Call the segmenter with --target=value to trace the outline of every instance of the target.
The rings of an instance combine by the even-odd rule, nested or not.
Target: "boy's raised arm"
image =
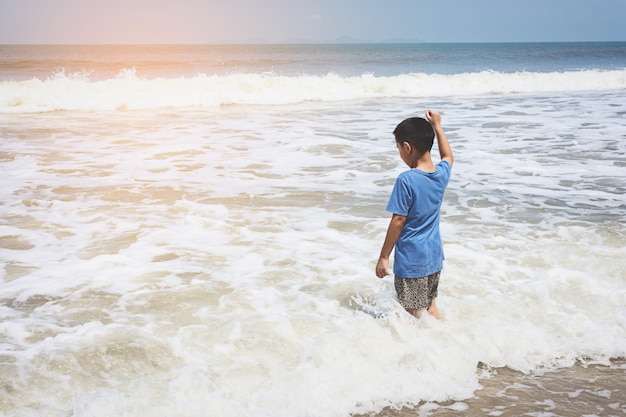
[[[444,131],[441,125],[441,115],[437,111],[431,110],[426,111],[426,118],[432,125],[436,135],[437,139],[439,152],[440,154],[441,160],[446,160],[452,167],[454,159],[452,151]]]

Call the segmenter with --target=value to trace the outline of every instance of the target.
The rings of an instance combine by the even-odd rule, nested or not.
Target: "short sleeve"
[[[407,216],[414,196],[411,188],[407,182],[405,176],[401,175],[396,180],[386,208],[387,211],[403,216]]]

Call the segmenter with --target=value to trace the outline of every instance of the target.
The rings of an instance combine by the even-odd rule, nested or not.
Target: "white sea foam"
[[[375,100],[358,100],[364,85],[345,95],[352,103],[331,103],[340,93],[320,93],[324,102],[282,106],[225,106],[207,109],[193,97],[191,85],[244,78],[140,80],[129,74],[125,79],[95,82],[67,79],[29,82],[38,89],[67,87],[68,94],[58,101],[82,109],[115,109],[123,101],[111,91],[144,88],[162,100],[180,84],[194,109],[119,111],[76,111],[2,115],[0,237],[0,411],[6,415],[128,415],[313,416],[343,416],[432,401],[463,400],[479,389],[482,367],[508,366],[525,372],[573,364],[577,360],[604,362],[626,354],[625,222],[623,92],[581,93],[537,94],[537,84],[520,96],[449,97],[433,92],[429,98],[403,99],[373,87],[382,80],[371,76],[349,79],[331,76],[311,79],[326,86],[366,83]],[[440,287],[441,320],[409,318],[396,303],[391,279],[378,280],[372,273],[390,215],[383,210],[395,177],[403,168],[390,133],[399,120],[434,105],[441,111],[457,159],[443,209],[442,228],[447,259]],[[312,87],[281,87],[307,78],[261,77],[254,82],[264,105],[292,88],[310,100]],[[400,90],[404,77],[385,79]],[[74,96],[82,94],[93,100],[86,104]],[[468,79],[495,76],[486,74],[467,75]],[[458,83],[464,76],[441,77]],[[257,87],[271,80],[277,88]]]
[[[626,89],[626,70],[591,70],[547,73],[525,72],[505,73],[490,71],[449,75],[411,73],[394,76],[377,76],[366,74],[356,77],[344,77],[333,74],[322,76],[287,76],[267,74],[198,75],[188,78],[164,78],[148,79],[139,77],[132,69],[122,71],[113,79],[91,81],[87,72],[68,74],[62,72],[51,78],[0,82],[0,113],[42,112],[64,110],[126,110],[192,107],[211,107],[235,104],[260,105],[280,105],[314,101],[328,102],[361,99],[460,97],[469,96],[516,94],[531,94],[555,92],[607,91],[620,91]]]

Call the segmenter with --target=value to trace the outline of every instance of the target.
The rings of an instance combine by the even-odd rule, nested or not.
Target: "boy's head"
[[[431,124],[427,120],[420,117],[412,117],[406,119],[399,124],[398,125],[393,132],[396,142],[401,145],[405,142],[410,143],[413,148],[418,151],[420,155],[430,151],[433,145],[435,134]]]

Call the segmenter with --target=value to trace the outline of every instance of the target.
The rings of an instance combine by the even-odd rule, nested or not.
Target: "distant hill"
[[[360,39],[347,36],[338,37],[338,38],[323,40],[314,40],[303,38],[290,38],[278,43],[299,44],[360,44],[383,43],[422,43],[425,41],[417,39],[395,38],[387,39],[378,41],[369,39]]]
[[[277,42],[258,37],[248,38],[241,40],[231,40],[225,41],[222,43],[231,44],[359,44],[386,43],[390,44],[413,43],[424,43],[424,41],[419,39],[396,38],[392,38],[378,41],[369,39],[360,39],[347,36],[338,37],[338,38],[323,40],[316,40],[305,38],[288,38]]]

